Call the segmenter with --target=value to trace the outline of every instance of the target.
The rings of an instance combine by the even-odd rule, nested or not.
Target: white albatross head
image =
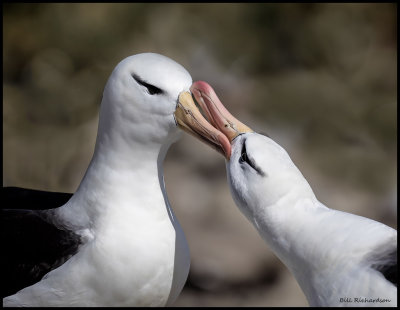
[[[366,295],[376,300],[374,296],[386,296],[387,301],[397,305],[397,290],[394,280],[387,271],[396,266],[397,258],[393,255],[397,248],[396,230],[366,218],[344,212],[330,209],[317,200],[310,186],[284,149],[271,139],[255,132],[232,116],[221,103],[212,88],[207,83],[201,81],[192,83],[191,90],[196,100],[205,112],[210,122],[226,135],[231,144],[231,155],[226,157],[226,168],[231,192],[237,206],[253,225],[268,245],[293,274],[298,282],[311,306],[331,306],[356,305],[349,302],[343,303],[339,297],[351,291],[356,295]]]
[[[103,93],[100,115],[98,135],[96,149],[105,144],[109,147],[121,149],[122,146],[130,147],[135,144],[146,145],[149,149],[153,144],[157,148],[161,145],[170,144],[180,137],[179,127],[187,131],[216,148],[223,154],[230,145],[226,137],[212,126],[204,119],[194,103],[189,90],[193,79],[184,67],[167,57],[156,53],[142,53],[125,58],[116,66],[108,80]]]
[[[190,87],[196,100],[205,112],[211,123],[226,135],[231,144],[231,156],[226,156],[227,174],[230,187],[234,200],[242,212],[250,219],[266,207],[276,204],[280,199],[289,195],[302,193],[306,196],[314,197],[312,190],[301,173],[292,161],[285,149],[268,137],[255,132],[231,115],[221,102],[210,85],[202,81],[197,81]]]
[[[228,178],[233,195],[236,202],[246,216],[251,217],[261,209],[278,204],[279,200],[293,194],[297,197],[299,193],[305,193],[313,195],[312,191],[304,177],[292,161],[285,149],[268,137],[257,133],[244,133],[236,137],[232,142],[232,154],[230,159],[227,163]]]

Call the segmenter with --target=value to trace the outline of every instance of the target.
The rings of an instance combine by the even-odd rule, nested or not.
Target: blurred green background
[[[104,85],[114,66],[125,57],[142,52],[154,52],[166,55],[184,66],[195,80],[204,80],[210,83],[231,113],[257,131],[266,133],[287,149],[293,160],[308,180],[319,199],[330,207],[373,218],[397,229],[397,4],[182,4],[3,4],[3,185],[72,192],[77,188],[92,155],[96,136],[99,106]],[[297,284],[234,205],[227,188],[223,157],[185,134],[183,139],[172,147],[165,161],[165,179],[170,200],[188,238],[192,259],[191,271],[188,283],[175,305],[180,306],[300,306],[308,305]]]

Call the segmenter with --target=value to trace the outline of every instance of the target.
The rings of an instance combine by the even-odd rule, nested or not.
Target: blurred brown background
[[[3,4],[3,185],[72,192],[77,188],[92,155],[96,136],[99,106],[104,85],[114,66],[122,59],[133,54],[150,51],[166,55],[183,65],[195,80],[209,81],[231,113],[256,130],[266,133],[287,150],[314,190],[318,198],[330,207],[368,217],[397,228],[397,6],[393,4],[371,4]],[[192,264],[188,282],[175,306],[306,306],[307,302],[295,280],[272,253],[234,204],[227,185],[223,157],[187,134],[169,150],[165,164],[165,181],[170,201],[184,229],[191,250]]]

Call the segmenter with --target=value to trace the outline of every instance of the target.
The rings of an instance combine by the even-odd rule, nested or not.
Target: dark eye
[[[265,176],[265,174],[263,170],[259,167],[256,164],[248,155],[246,149],[246,141],[244,141],[242,146],[241,155],[239,159],[239,163],[241,164],[245,163],[249,165],[252,168],[259,174],[262,176]]]
[[[246,146],[246,144],[244,140],[242,147],[241,154],[241,155],[239,159],[239,161],[241,164],[245,162],[247,162],[251,167],[251,164],[247,155]]]
[[[144,81],[137,76],[138,75],[132,74],[132,76],[138,84],[142,85],[142,86],[146,87],[146,88],[149,93],[149,94],[154,95],[162,94],[163,92],[164,91],[159,88]]]
[[[245,162],[249,163],[249,160],[247,156],[247,153],[242,151],[241,155],[239,159],[240,164],[241,163]]]

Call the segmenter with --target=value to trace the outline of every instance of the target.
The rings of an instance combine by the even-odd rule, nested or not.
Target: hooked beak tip
[[[180,128],[204,142],[222,154],[229,159],[231,152],[231,145],[226,136],[220,131],[209,123],[203,116],[194,102],[192,95],[189,92],[185,91],[179,94],[177,106],[174,115],[176,122]]]
[[[244,133],[249,132],[254,132],[253,130],[235,118],[225,107],[219,99],[212,87],[207,83],[203,81],[197,81],[192,84],[191,88],[190,88],[196,100],[199,104],[209,120],[211,124],[220,130],[228,139],[230,143],[238,136]]]

